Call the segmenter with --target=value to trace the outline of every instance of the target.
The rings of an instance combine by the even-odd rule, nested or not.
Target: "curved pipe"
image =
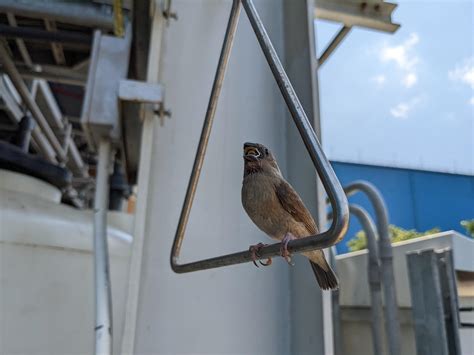
[[[350,213],[358,219],[367,237],[368,261],[368,279],[371,297],[372,335],[374,354],[382,354],[382,345],[383,333],[382,335],[383,319],[382,315],[383,309],[382,300],[380,267],[377,246],[377,234],[376,227],[372,219],[366,210],[359,206],[351,203],[349,206]]]
[[[205,154],[220,92],[238,21],[241,3],[244,7],[262,49],[287,105],[329,197],[335,216],[329,230],[320,234],[297,240],[291,241],[288,245],[288,250],[293,253],[328,248],[341,240],[347,230],[349,215],[347,199],[341,186],[329,162],[325,156],[300,102],[288,78],[259,16],[251,0],[234,0],[214,81],[195,160],[172,249],[170,259],[171,268],[177,273],[183,273],[243,263],[253,261],[249,250],[180,265],[178,261],[183,239]],[[264,259],[278,255],[280,251],[280,242],[261,248],[259,258]]]
[[[396,290],[393,266],[393,255],[388,226],[389,226],[389,221],[387,209],[383,197],[377,188],[369,182],[363,181],[356,181],[346,186],[344,189],[348,197],[360,191],[366,194],[374,208],[376,220],[377,229],[380,237],[379,242],[379,252],[381,261],[382,277],[382,282],[384,291],[385,305],[385,325],[389,348],[390,355],[400,355],[400,327],[398,317],[398,308],[396,296]]]

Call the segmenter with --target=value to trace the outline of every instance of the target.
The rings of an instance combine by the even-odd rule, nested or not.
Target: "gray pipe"
[[[368,277],[371,299],[372,335],[374,354],[382,354],[382,344],[383,336],[382,332],[383,322],[383,311],[381,285],[380,269],[377,245],[377,233],[376,228],[372,219],[366,210],[359,206],[354,204],[350,204],[349,209],[351,214],[357,217],[367,237],[368,261]]]
[[[98,161],[96,177],[96,186],[94,204],[94,259],[95,283],[95,355],[112,355],[112,310],[111,291],[108,250],[107,237],[107,219],[109,167],[111,155],[111,142],[106,140],[101,140],[99,144]]]
[[[400,327],[398,317],[398,307],[396,297],[396,290],[393,266],[393,259],[392,248],[388,229],[389,223],[388,213],[385,203],[381,194],[375,186],[365,181],[357,181],[345,187],[344,190],[348,196],[360,191],[364,192],[371,202],[375,210],[377,229],[380,237],[379,244],[379,248],[382,270],[382,282],[384,291],[385,305],[385,325],[389,348],[390,355],[400,355]]]
[[[0,12],[8,13],[12,13],[16,15],[41,19],[47,19],[75,25],[91,27],[97,27],[110,30],[113,29],[113,16],[112,11],[104,11],[105,8],[97,4],[91,2],[69,1],[49,1],[27,0],[2,0],[0,3]]]

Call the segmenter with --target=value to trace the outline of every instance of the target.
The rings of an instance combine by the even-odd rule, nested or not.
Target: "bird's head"
[[[276,173],[281,175],[281,173],[277,163],[272,153],[268,148],[261,144],[257,143],[253,143],[245,142],[243,148],[243,156],[245,164],[244,169],[244,175],[259,172]]]

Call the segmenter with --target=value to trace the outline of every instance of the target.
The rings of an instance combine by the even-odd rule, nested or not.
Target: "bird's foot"
[[[284,237],[281,242],[280,253],[281,256],[286,260],[289,265],[294,266],[294,263],[291,262],[291,254],[288,250],[287,248],[289,241],[290,241],[296,238],[290,233],[287,233]]]
[[[256,244],[258,245],[252,245],[248,248],[251,253],[252,260],[255,266],[258,268],[260,266],[257,264],[257,257],[261,256],[259,253],[262,248],[268,244],[260,243]],[[260,260],[258,260],[259,264],[263,266],[268,266],[272,264],[272,260],[273,259],[269,258],[264,262],[263,262]]]

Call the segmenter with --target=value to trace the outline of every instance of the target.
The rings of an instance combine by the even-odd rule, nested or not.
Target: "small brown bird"
[[[244,143],[244,175],[241,195],[243,207],[253,222],[264,232],[272,238],[282,242],[281,255],[289,262],[289,253],[286,246],[290,240],[317,234],[318,230],[314,220],[301,199],[294,189],[283,177],[276,161],[270,150],[261,144],[253,143]],[[324,290],[338,288],[338,281],[336,276],[326,260],[322,249],[303,253],[309,260],[319,285]],[[263,245],[261,243],[250,248],[254,256]],[[271,259],[266,263],[260,263],[264,265],[270,265]]]

